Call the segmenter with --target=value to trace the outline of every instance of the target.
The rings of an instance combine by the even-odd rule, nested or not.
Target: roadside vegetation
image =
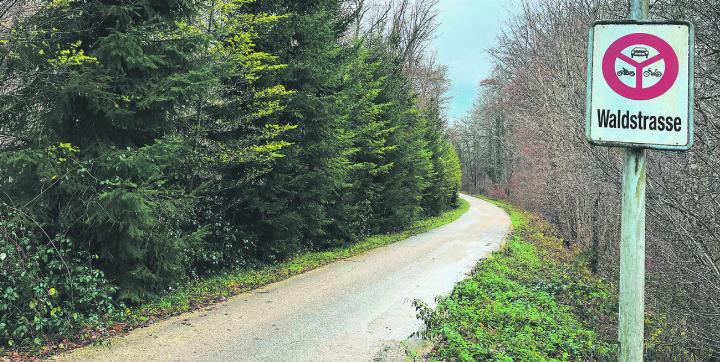
[[[270,265],[257,268],[240,270],[208,278],[197,282],[193,282],[155,301],[139,306],[133,311],[131,320],[137,323],[143,323],[157,317],[164,317],[188,311],[205,305],[210,302],[221,301],[230,296],[288,278],[331,263],[340,260],[352,257],[377,248],[388,245],[445,225],[456,220],[469,210],[469,203],[464,200],[459,200],[459,206],[438,216],[421,219],[416,221],[403,231],[372,236],[353,244],[324,251],[307,252],[275,265]]]
[[[551,225],[542,219],[504,203],[499,203],[511,216],[513,229],[505,247],[479,263],[469,278],[457,284],[451,295],[439,299],[435,310],[419,304],[419,312],[426,325],[424,336],[434,342],[433,349],[424,359],[435,361],[611,361],[616,359],[615,333],[617,300],[615,289],[604,280],[593,275],[588,266],[586,255],[579,250],[568,249]]]
[[[152,301],[104,315],[102,319],[77,323],[77,328],[60,338],[49,341],[43,346],[26,350],[22,353],[14,352],[9,356],[21,359],[37,356],[46,356],[94,343],[102,343],[106,339],[172,316],[206,307],[243,292],[249,291],[323,266],[336,261],[352,257],[377,248],[391,244],[442,226],[455,221],[469,209],[469,202],[459,199],[459,206],[440,215],[417,220],[403,231],[371,236],[359,242],[328,250],[307,252],[277,264],[262,265],[227,272],[187,283]]]
[[[107,324],[131,316],[141,323],[281,278],[397,239],[425,226],[416,223],[457,207],[460,176],[458,155],[446,138],[442,95],[447,83],[443,69],[425,57],[424,46],[435,30],[434,2],[418,2],[413,7],[399,6],[395,1],[371,8],[363,1],[319,0],[178,0],[174,1],[38,0],[0,0],[0,318],[0,351],[35,350],[84,330],[90,339]],[[116,324],[111,327],[120,330],[131,327]]]
[[[469,277],[456,285],[451,295],[439,298],[435,309],[421,303],[416,304],[418,314],[425,324],[421,334],[429,345],[411,353],[413,359],[436,361],[617,361],[617,312],[618,304],[617,285],[593,272],[591,266],[592,255],[579,245],[570,243],[560,235],[556,226],[539,216],[502,201],[484,198],[505,210],[511,216],[512,230],[503,249],[480,261]],[[660,310],[650,307],[646,310],[645,331],[645,357],[652,361],[690,361],[698,359],[687,351],[679,355],[675,346],[669,345],[666,341],[681,338],[678,330]]]

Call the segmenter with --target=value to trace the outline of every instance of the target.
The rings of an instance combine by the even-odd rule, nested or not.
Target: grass
[[[511,217],[513,230],[504,249],[494,253],[487,259],[479,263],[470,277],[456,285],[450,296],[439,299],[435,310],[419,304],[418,309],[427,327],[423,335],[433,342],[433,349],[422,358],[435,361],[474,361],[479,360],[502,361],[594,361],[615,360],[616,354],[615,333],[617,296],[612,286],[591,273],[583,253],[579,250],[567,249],[553,227],[540,218],[505,203],[489,200],[507,211]]]

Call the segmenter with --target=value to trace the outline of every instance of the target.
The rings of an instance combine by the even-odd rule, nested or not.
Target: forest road
[[[352,361],[395,360],[399,344],[422,326],[411,301],[419,299],[433,305],[435,296],[447,294],[473,268],[477,261],[500,247],[510,227],[510,219],[503,210],[483,200],[463,195],[472,207],[456,221],[428,232],[231,298],[227,301],[201,310],[162,321],[111,340],[109,345],[86,347],[56,358],[65,361]]]

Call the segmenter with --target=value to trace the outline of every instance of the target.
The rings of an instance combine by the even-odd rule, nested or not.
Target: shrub
[[[102,322],[105,316],[113,313],[118,309],[111,299],[117,290],[105,278],[103,273],[92,265],[96,257],[76,250],[71,240],[59,237],[49,240],[34,233],[26,227],[11,213],[3,212],[0,223],[0,348],[27,345],[41,345],[45,339],[60,336],[80,325],[96,325]]]

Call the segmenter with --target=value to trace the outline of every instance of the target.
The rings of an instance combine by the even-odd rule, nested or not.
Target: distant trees
[[[508,141],[507,137],[508,127],[500,98],[496,98],[493,94],[499,90],[496,83],[491,79],[483,82],[480,86],[480,93],[469,115],[455,122],[449,132],[450,138],[458,152],[462,163],[463,189],[475,193],[482,193],[497,196],[506,196],[509,191],[505,186],[512,173],[512,154],[507,147]]]
[[[558,225],[569,243],[587,248],[591,264],[597,272],[615,280],[617,273],[619,226],[619,209],[622,157],[617,149],[589,146],[583,140],[584,124],[587,28],[593,20],[626,18],[628,4],[624,1],[602,0],[581,2],[561,0],[521,1],[518,14],[511,20],[493,52],[496,58],[496,71],[481,89],[475,112],[467,119],[454,125],[451,132],[463,164],[465,188],[505,197],[543,214]],[[647,237],[648,305],[655,318],[664,321],[661,335],[655,326],[648,326],[649,359],[690,359],[689,352],[701,359],[720,356],[718,313],[720,309],[720,244],[718,234],[720,207],[715,196],[720,194],[718,140],[719,109],[716,89],[718,84],[718,16],[720,9],[714,1],[659,0],[651,2],[652,19],[686,19],[695,23],[697,34],[696,104],[696,146],[687,153],[649,152]],[[498,145],[503,162],[497,163],[494,150]]]
[[[149,1],[63,1],[3,4],[0,37],[0,219],[0,339],[2,345],[37,343],[118,310],[118,303],[141,303],[188,279],[225,270],[281,260],[303,251],[324,249],[351,243],[367,235],[401,229],[419,217],[440,213],[456,204],[460,179],[458,158],[445,136],[442,103],[445,80],[441,68],[433,65],[433,86],[418,87],[403,55],[394,52],[387,35],[379,31],[352,33],[359,12],[336,0],[289,1],[211,0]]]

